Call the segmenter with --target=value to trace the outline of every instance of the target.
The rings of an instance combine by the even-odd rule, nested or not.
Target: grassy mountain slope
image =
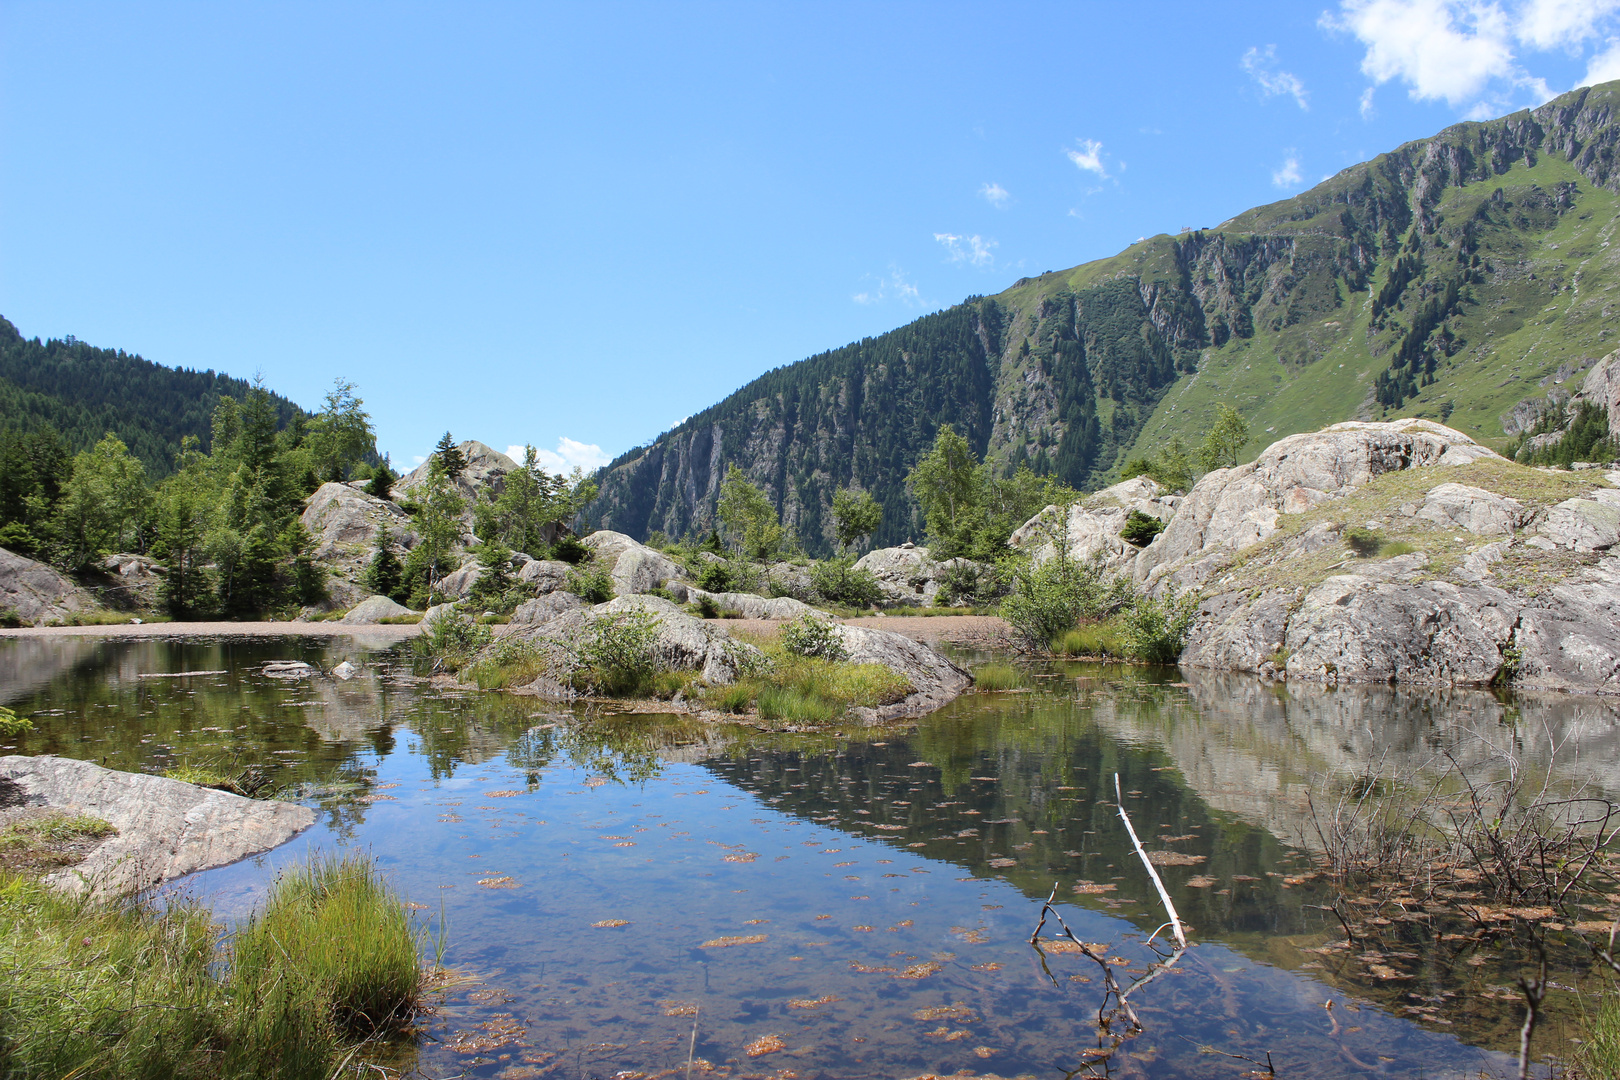
[[[246,381],[210,371],[169,368],[117,350],[99,349],[75,340],[24,339],[13,324],[0,317],[0,431],[25,431],[53,425],[74,452],[86,449],[109,432],[115,433],[145,465],[151,478],[169,474],[184,436],[197,436],[203,450],[209,449],[211,414],[223,396],[243,400],[251,384]],[[271,394],[279,426],[284,426],[304,412],[289,400]]]
[[[921,537],[920,524],[902,478],[945,421],[963,430],[977,451],[1006,468],[1025,461],[1085,489],[1109,483],[1126,457],[1150,451],[1174,435],[1197,445],[1220,402],[1233,404],[1250,419],[1254,450],[1286,434],[1356,417],[1432,416],[1498,446],[1532,423],[1548,398],[1578,386],[1584,368],[1619,345],[1608,315],[1620,274],[1620,247],[1610,247],[1620,220],[1620,82],[1571,92],[1536,110],[1487,122],[1459,124],[1345,170],[1297,197],[1247,211],[1213,229],[1146,239],[1111,258],[1017,282],[995,298],[977,298],[885,334],[774,371],[607,467],[593,512],[599,524],[641,537],[654,528],[675,535],[707,527],[724,468],[734,462],[769,491],[809,549],[827,550],[831,491],[850,482],[871,490],[888,508],[879,544]]]

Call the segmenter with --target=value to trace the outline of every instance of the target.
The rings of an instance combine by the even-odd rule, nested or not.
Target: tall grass
[[[1094,657],[1110,659],[1121,659],[1127,655],[1127,648],[1121,620],[1117,617],[1086,623],[1063,632],[1054,640],[1052,651],[1057,654],[1070,657]]]
[[[810,724],[825,724],[837,719],[853,707],[874,707],[899,701],[914,691],[909,679],[883,666],[798,656],[787,652],[776,643],[766,643],[769,668],[729,685],[709,690],[707,704],[722,711],[741,712],[754,703],[763,718]]]
[[[1595,1014],[1588,1021],[1585,1040],[1574,1055],[1572,1076],[1578,1080],[1598,1080],[1620,1076],[1620,998],[1608,994],[1602,999]]]
[[[981,665],[973,671],[976,689],[983,691],[1003,691],[1021,688],[1025,684],[1018,670],[1010,664],[997,662]]]
[[[325,1080],[369,1042],[401,1029],[412,1017],[422,976],[420,940],[399,900],[362,856],[317,860],[278,879],[264,909],[242,928],[226,951],[210,911],[194,903],[156,905],[62,896],[29,877],[0,875],[0,1075],[11,1078],[85,1077],[286,1080]]]

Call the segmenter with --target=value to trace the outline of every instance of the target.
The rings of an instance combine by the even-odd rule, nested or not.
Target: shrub
[[[1165,527],[1164,523],[1159,519],[1146,514],[1139,510],[1132,509],[1119,535],[1126,542],[1138,547],[1146,547]]]
[[[949,564],[940,579],[934,603],[940,606],[948,606],[966,603],[975,605],[988,603],[1004,595],[1007,590],[1007,577],[999,568],[965,560]]]
[[[1088,619],[1098,619],[1119,610],[1131,601],[1135,594],[1134,586],[1128,579],[1107,573],[1099,557],[1083,564],[1060,554],[1038,566],[1020,568],[1013,572],[1013,589],[1002,604],[1002,615],[1027,646],[1036,651],[1049,649],[1062,634]]]
[[[1198,604],[1196,594],[1177,595],[1169,591],[1162,600],[1142,595],[1122,613],[1122,635],[1128,655],[1145,662],[1168,664],[1176,662],[1184,646],[1186,634],[1197,612]]]
[[[868,571],[855,567],[853,558],[843,557],[824,561],[811,569],[810,573],[812,586],[819,595],[827,601],[865,608],[875,606],[883,600],[883,592],[876,578]]]
[[[659,618],[647,610],[609,613],[596,619],[587,636],[576,648],[579,667],[573,677],[576,688],[610,696],[625,696],[649,690],[658,671],[657,645]]]
[[[728,592],[732,582],[732,572],[728,563],[709,560],[700,560],[696,576],[696,582],[701,589],[708,592]]]
[[[34,730],[34,725],[29,719],[17,716],[14,711],[4,706],[0,706],[0,737],[8,738],[15,737]]]
[[[579,564],[592,558],[593,554],[577,537],[570,535],[561,536],[552,546],[550,553],[552,559],[571,564]]]
[[[565,580],[565,589],[575,594],[588,603],[597,604],[607,602],[615,597],[611,578],[607,570],[598,560],[593,560],[576,566],[567,573]]]
[[[1365,527],[1347,527],[1343,532],[1343,538],[1352,551],[1359,556],[1368,557],[1377,553],[1383,544],[1383,540],[1376,531]]]
[[[786,651],[798,656],[838,661],[847,659],[848,652],[835,624],[806,612],[782,627],[779,640]]]
[[[492,633],[487,626],[480,625],[467,618],[459,609],[452,608],[429,623],[427,632],[413,639],[413,648],[419,657],[434,659],[436,667],[443,667],[453,671],[465,665],[472,656],[491,641]]]

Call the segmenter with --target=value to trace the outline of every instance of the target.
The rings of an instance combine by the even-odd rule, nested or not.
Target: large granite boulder
[[[588,605],[574,593],[559,590],[547,593],[519,604],[512,614],[510,620],[511,625],[534,625],[544,623],[564,613],[582,609]]]
[[[839,624],[836,629],[851,662],[878,664],[905,676],[913,686],[913,692],[899,702],[873,708],[857,708],[851,712],[870,724],[923,715],[942,707],[972,685],[973,680],[970,674],[930,647],[895,632],[868,627]]]
[[[1611,436],[1620,431],[1620,350],[1616,350],[1597,363],[1587,375],[1580,390],[1573,399],[1578,403],[1588,402],[1604,409],[1607,414]]]
[[[438,592],[444,596],[456,599],[464,599],[469,597],[474,587],[485,572],[485,566],[476,559],[471,559],[458,569],[444,576],[438,583]]]
[[[1550,508],[1536,526],[1536,531],[1556,546],[1579,552],[1607,551],[1620,542],[1620,489],[1598,489],[1586,496],[1566,500]]]
[[[560,561],[546,560],[531,560],[524,563],[516,574],[518,580],[532,588],[536,595],[544,595],[564,588],[568,574],[573,568],[568,564]]]
[[[1516,687],[1536,689],[1620,692],[1620,557],[1610,556],[1547,593],[1528,599],[1520,612],[1514,640],[1519,652],[1513,682]]]
[[[307,499],[300,521],[314,540],[313,558],[326,567],[335,579],[333,589],[336,599],[347,600],[355,591],[355,583],[374,553],[379,528],[387,528],[396,553],[402,557],[415,540],[410,517],[399,507],[346,484],[329,481]]]
[[[371,625],[379,623],[382,619],[419,614],[413,610],[399,604],[388,597],[379,595],[373,595],[349,610],[338,622],[342,625]]]
[[[1230,469],[1216,469],[1200,479],[1178,507],[1167,528],[1134,562],[1135,578],[1153,585],[1172,572],[1179,587],[1202,585],[1219,560],[1210,557],[1226,555],[1267,539],[1277,531],[1281,515],[1302,512],[1388,472],[1439,465],[1463,465],[1484,459],[1505,460],[1461,432],[1427,420],[1408,419],[1385,423],[1344,422],[1317,432],[1297,434],[1273,443],[1253,462]]]
[[[279,800],[253,800],[159,776],[113,771],[86,761],[48,756],[0,756],[0,805],[35,807],[91,816],[111,823],[119,832],[96,846],[80,864],[46,876],[46,884],[65,892],[107,896],[128,894],[192,872],[235,862],[278,846],[315,822],[315,812],[307,807]]]
[[[877,549],[861,557],[854,565],[856,569],[868,572],[876,579],[886,604],[933,605],[946,575],[955,569],[973,568],[985,573],[990,568],[964,558],[934,559],[929,549],[908,542],[897,547]]]
[[[648,593],[670,582],[684,579],[685,573],[681,566],[663,553],[639,543],[627,535],[609,530],[601,530],[584,537],[581,541],[609,570],[616,594],[624,596]]]
[[[1415,512],[1414,517],[1431,521],[1447,529],[1460,529],[1477,535],[1494,536],[1510,536],[1524,524],[1527,516],[1524,506],[1517,500],[1496,494],[1481,488],[1448,481],[1430,489]]]
[[[100,606],[90,594],[47,565],[0,547],[0,614],[9,611],[14,618],[28,626],[68,620],[72,615],[100,610]]]
[[[676,583],[671,586],[672,593],[686,602],[693,603],[706,599],[723,611],[735,611],[744,619],[787,620],[809,613],[825,618],[831,617],[801,601],[790,597],[769,598],[747,593],[712,593],[693,586]]]
[[[1061,543],[1069,557],[1083,562],[1099,556],[1110,569],[1120,569],[1136,559],[1141,549],[1121,538],[1120,534],[1133,510],[1166,523],[1173,519],[1182,498],[1169,493],[1149,477],[1139,476],[1102,490],[1072,505],[1066,510],[1056,506],[1049,506],[1013,533],[1009,541],[1012,547],[1029,552],[1036,566],[1055,556]]]

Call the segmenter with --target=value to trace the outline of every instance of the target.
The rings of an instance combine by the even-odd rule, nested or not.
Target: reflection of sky
[[[1040,905],[1008,882],[962,877],[959,868],[778,812],[699,766],[673,764],[643,785],[589,785],[586,771],[552,764],[528,791],[527,773],[496,760],[432,782],[423,757],[402,747],[380,761],[375,801],[349,843],[370,851],[431,926],[448,926],[447,964],[484,980],[451,996],[433,1032],[447,1041],[509,1013],[525,1045],[467,1044],[482,1057],[432,1043],[423,1059],[435,1072],[453,1072],[472,1060],[477,1075],[560,1063],[573,1075],[684,1067],[693,1018],[665,1013],[697,1005],[697,1056],[759,1074],[781,1068],[822,1076],[912,1075],[919,1071],[1047,1074],[1095,1043],[1094,1016],[1102,994],[1094,964],[1073,955],[1052,957],[1058,988],[1046,980],[1027,942]],[[1156,1061],[1152,1076],[1212,1076],[1195,1043],[1276,1061],[1320,1077],[1362,1074],[1353,1059],[1392,1075],[1453,1075],[1503,1062],[1375,1010],[1341,1014],[1350,1031],[1330,1040],[1323,1004],[1333,993],[1310,979],[1258,964],[1217,945],[1204,945],[1183,958],[1183,973],[1159,980],[1136,1003],[1148,1030],[1125,1049]],[[246,911],[277,867],[339,842],[322,826],[261,859],[195,876],[186,885],[230,916]],[[1065,917],[1084,940],[1109,943],[1129,958],[1144,955],[1134,926],[1121,919],[1065,904]],[[782,1037],[784,1049],[750,1060],[743,1047],[768,1034]],[[755,935],[763,942],[704,948],[705,941]],[[790,1005],[829,996],[837,1000],[806,1009]],[[592,927],[603,920],[626,920],[623,927]]]

